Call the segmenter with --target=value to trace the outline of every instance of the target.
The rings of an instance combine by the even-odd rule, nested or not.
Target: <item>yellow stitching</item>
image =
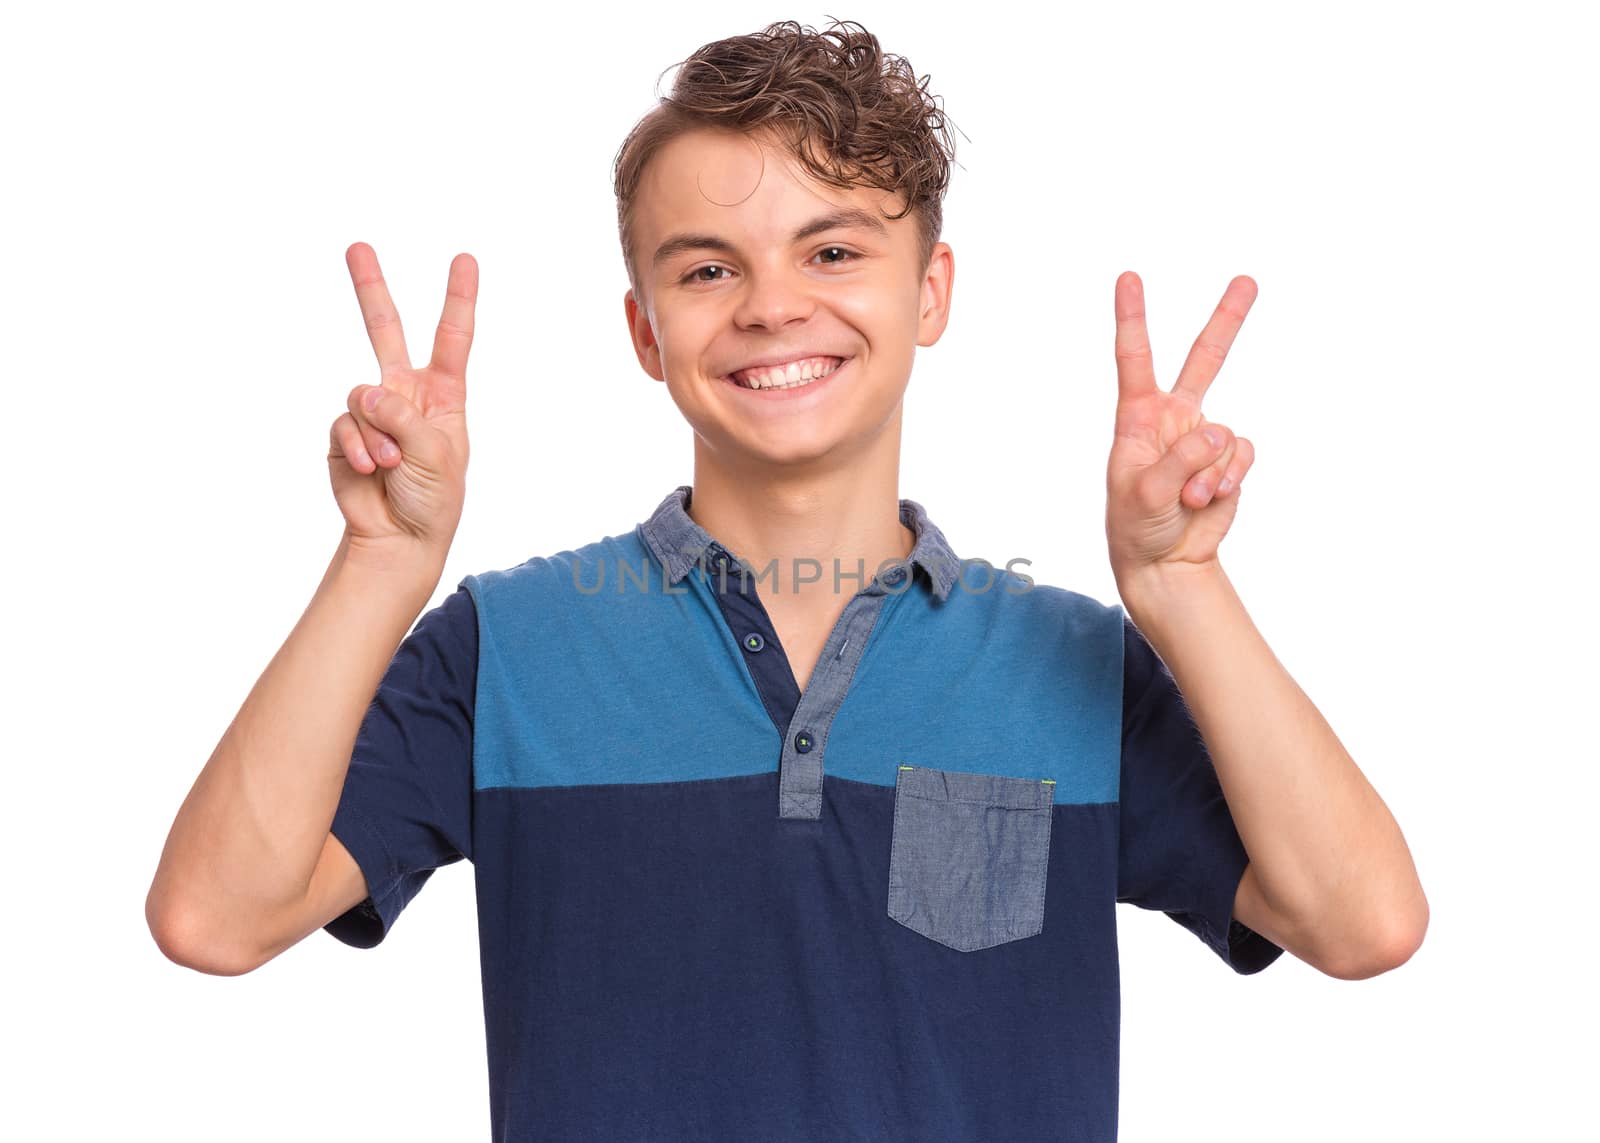
[[[897,769],[904,770],[914,769],[914,766],[906,764],[900,764]],[[1041,779],[1041,784],[1056,784],[1056,780],[1052,779]]]

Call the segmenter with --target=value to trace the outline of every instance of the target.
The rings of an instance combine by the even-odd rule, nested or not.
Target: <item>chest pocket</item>
[[[974,951],[1039,934],[1043,925],[1054,780],[956,772],[901,764],[897,770],[887,909],[890,918],[932,940],[960,951]]]

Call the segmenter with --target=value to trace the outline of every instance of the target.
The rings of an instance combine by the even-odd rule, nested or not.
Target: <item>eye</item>
[[[684,284],[708,284],[725,279],[727,268],[718,264],[708,264],[694,268],[679,280]],[[819,250],[818,255],[837,253],[843,257],[828,260],[823,264],[836,265],[858,259],[862,256],[851,250],[842,246],[832,245]],[[723,278],[700,277],[703,271],[723,271]]]
[[[709,265],[699,267],[691,271],[680,280],[685,283],[692,282],[712,282],[720,279],[697,278],[696,275],[706,270],[724,270],[727,268],[714,264],[707,264]]]

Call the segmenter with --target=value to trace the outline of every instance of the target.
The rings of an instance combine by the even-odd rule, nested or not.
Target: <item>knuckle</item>
[[[385,418],[388,423],[403,428],[410,426],[418,415],[416,408],[409,399],[399,394],[393,393],[386,395],[384,403]]]
[[[399,325],[398,315],[394,310],[386,308],[380,308],[365,317],[365,325],[370,332],[379,332],[390,327]]]
[[[1196,443],[1196,451],[1209,456],[1220,444],[1224,457],[1233,446],[1234,441],[1233,434],[1225,425],[1217,422],[1206,421],[1196,426],[1191,436]],[[1208,433],[1218,437],[1219,445],[1213,445],[1207,437]]]

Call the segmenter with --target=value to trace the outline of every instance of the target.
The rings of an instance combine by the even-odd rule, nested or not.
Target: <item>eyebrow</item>
[[[791,236],[791,243],[798,243],[816,234],[833,229],[865,229],[880,235],[887,235],[887,228],[882,220],[875,214],[859,208],[842,208],[813,219],[799,227]],[[670,236],[657,247],[651,264],[658,266],[672,257],[689,250],[713,250],[732,255],[738,251],[733,243],[717,235],[684,233]]]

